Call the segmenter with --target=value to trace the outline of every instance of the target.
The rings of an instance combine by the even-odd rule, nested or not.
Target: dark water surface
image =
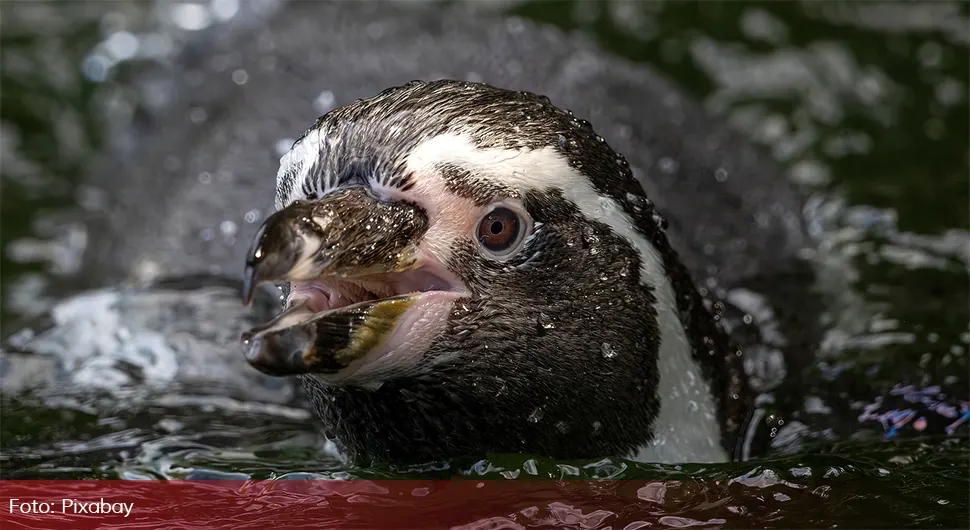
[[[591,34],[604,48],[630,59],[653,64],[774,155],[810,196],[804,213],[820,250],[810,258],[827,273],[818,280],[829,292],[817,362],[801,373],[802,414],[775,418],[776,452],[762,461],[716,466],[653,466],[622,461],[556,462],[523,455],[497,455],[484,462],[456,462],[437,470],[362,469],[341,463],[303,410],[178,395],[141,403],[135,393],[124,405],[104,405],[98,397],[3,395],[0,435],[2,478],[168,478],[439,477],[457,474],[503,478],[523,476],[636,478],[678,481],[665,500],[643,509],[652,522],[660,512],[690,514],[690,518],[658,524],[673,526],[702,522],[739,527],[968,527],[970,380],[968,375],[970,226],[968,91],[968,11],[966,3],[708,2],[510,2],[506,7],[516,14]],[[102,197],[78,182],[91,157],[138,115],[138,105],[151,105],[152,90],[125,81],[143,63],[173,56],[199,17],[173,21],[149,2],[63,2],[27,9],[4,1],[0,36],[2,113],[0,156],[2,207],[2,330],[5,337],[17,329],[16,320],[42,313],[55,295],[87,286],[76,274],[88,235],[73,207],[97,212]],[[231,13],[234,2],[213,1],[209,23]],[[814,434],[794,448],[782,440],[805,430]],[[524,509],[516,521],[526,526],[536,522]],[[139,59],[130,56],[135,35],[139,43]]]

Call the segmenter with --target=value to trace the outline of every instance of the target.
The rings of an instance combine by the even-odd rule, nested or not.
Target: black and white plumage
[[[360,457],[397,461],[419,461],[487,452],[527,452],[562,458],[624,456],[647,461],[723,461],[734,456],[751,397],[743,379],[740,352],[732,347],[665,235],[665,224],[626,163],[587,122],[538,95],[469,82],[411,82],[321,116],[280,160],[275,213],[262,227],[250,256],[249,281],[295,281],[288,312],[247,339],[249,360],[268,373],[300,374],[326,428],[346,450]],[[524,232],[509,253],[499,256],[480,245],[475,231],[497,207]],[[372,303],[415,291],[426,293],[391,319],[390,328],[374,331]],[[354,353],[362,332],[377,333],[379,345]]]
[[[419,3],[343,2],[289,2],[264,24],[212,39],[206,31],[173,65],[173,100],[139,121],[130,148],[101,157],[87,170],[86,183],[108,193],[110,206],[91,221],[82,271],[83,284],[98,288],[64,299],[16,340],[0,345],[0,381],[7,396],[23,388],[49,388],[78,394],[92,389],[119,390],[121,403],[134,409],[130,389],[145,391],[153,407],[156,391],[198,393],[247,402],[295,405],[294,417],[305,418],[305,396],[298,378],[269,377],[251,368],[239,354],[238,335],[278,311],[275,289],[267,289],[252,312],[237,304],[240,264],[259,225],[271,210],[280,156],[313,116],[335,106],[417,77],[476,79],[498,86],[533,90],[593,121],[611,146],[627,156],[633,173],[668,219],[666,236],[699,286],[723,298],[738,289],[764,295],[789,343],[786,350],[811,352],[817,341],[809,336],[801,349],[792,339],[796,331],[810,329],[819,309],[807,307],[805,293],[812,281],[784,274],[799,250],[812,245],[800,214],[804,200],[776,162],[656,70],[607,54],[581,37],[526,20],[484,16],[466,2],[445,8]],[[494,411],[473,411],[463,422],[489,421]],[[759,406],[751,425],[773,427]],[[748,446],[745,440],[745,455],[761,453],[763,438]],[[538,429],[557,429],[547,416],[536,416]],[[485,439],[495,439],[499,430],[480,425]],[[231,74],[242,69],[249,76],[241,86]],[[745,363],[755,364],[754,349],[745,349]],[[226,59],[227,68],[217,67],[207,57]],[[731,336],[747,335],[734,325]],[[727,298],[728,312],[740,308]],[[187,120],[203,112],[205,120]],[[684,462],[694,456],[681,450]]]

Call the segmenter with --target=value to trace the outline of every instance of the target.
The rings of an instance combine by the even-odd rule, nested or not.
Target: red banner
[[[279,480],[275,481],[0,481],[0,529],[28,528],[60,529],[150,528],[263,529],[267,527],[365,529],[453,528],[482,529],[559,527],[633,529],[644,527],[721,526],[728,521],[722,517],[740,514],[731,505],[728,484],[632,481],[463,480],[451,481]],[[717,490],[723,498],[719,500],[710,496]]]

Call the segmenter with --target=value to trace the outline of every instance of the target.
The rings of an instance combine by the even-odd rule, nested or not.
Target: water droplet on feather
[[[545,313],[540,313],[537,319],[538,324],[540,328],[545,330],[554,329],[555,325],[551,316]]]

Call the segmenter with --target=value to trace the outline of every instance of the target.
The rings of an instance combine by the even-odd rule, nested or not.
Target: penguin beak
[[[242,296],[246,304],[250,304],[256,286],[265,282],[285,282],[312,281],[325,277],[360,278],[382,273],[402,272],[413,269],[418,263],[419,250],[416,244],[427,228],[427,217],[418,206],[401,201],[379,201],[363,188],[352,188],[333,193],[315,201],[297,201],[268,217],[258,231],[247,257]]]
[[[322,374],[336,381],[390,353],[399,360],[402,348],[417,342],[410,329],[413,322],[442,321],[446,309],[466,290],[458,281],[449,281],[445,267],[420,248],[421,239],[429,226],[425,210],[410,202],[379,200],[363,187],[335,191],[317,200],[295,202],[266,219],[258,231],[247,258],[242,293],[243,302],[250,305],[256,286],[266,282],[292,284],[286,309],[272,321],[243,333],[242,339],[249,364],[269,375]],[[439,326],[423,326],[420,332],[428,335],[439,332]]]

